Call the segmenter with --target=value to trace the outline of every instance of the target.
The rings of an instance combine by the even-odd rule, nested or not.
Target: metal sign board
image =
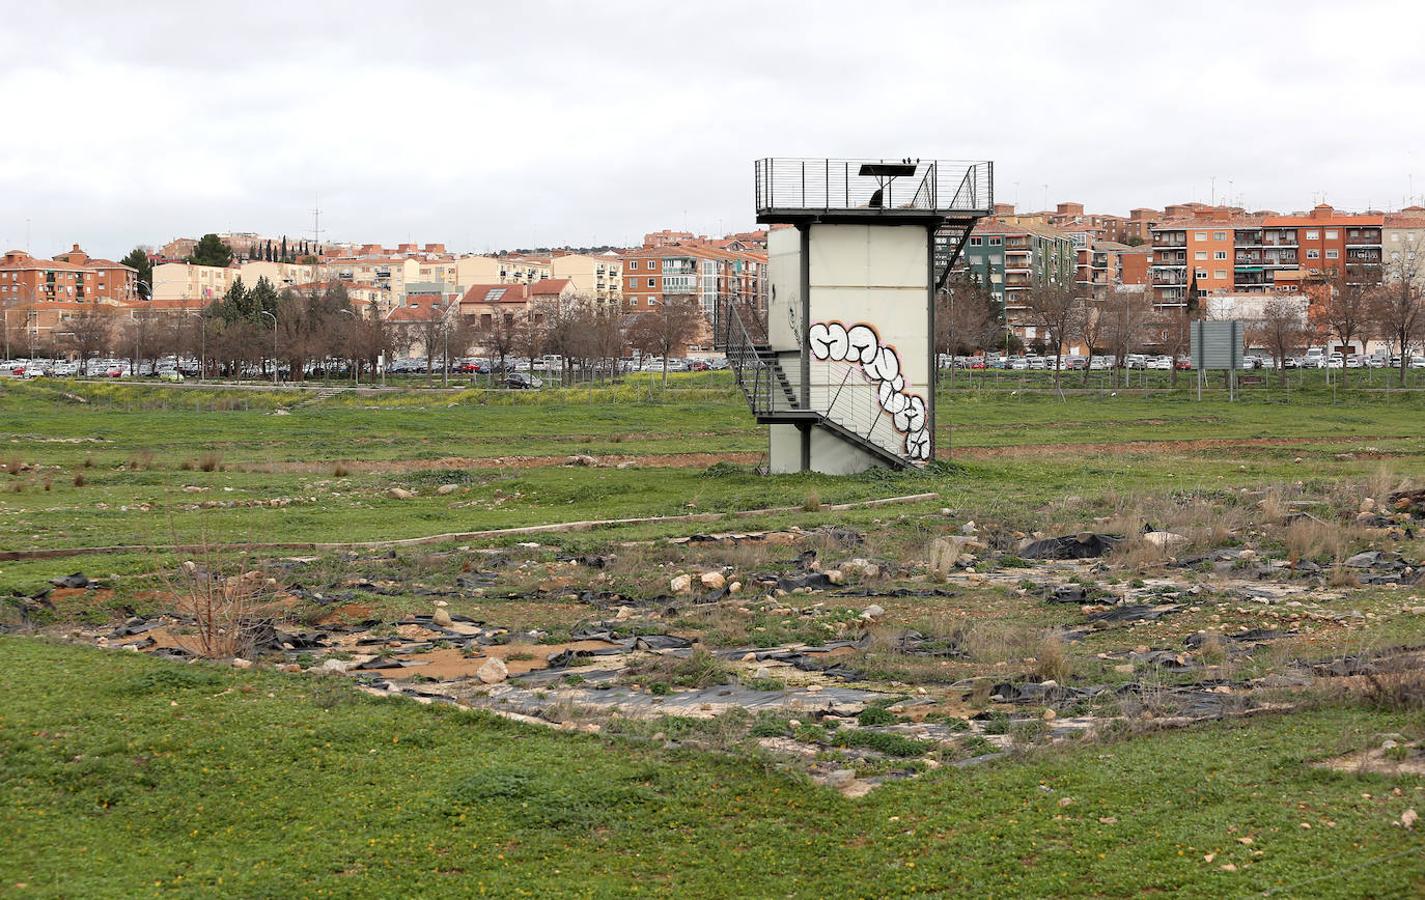
[[[1194,368],[1199,371],[1216,370],[1234,371],[1240,367],[1243,359],[1244,341],[1243,321],[1238,320],[1216,321],[1196,320],[1191,323],[1191,357]]]

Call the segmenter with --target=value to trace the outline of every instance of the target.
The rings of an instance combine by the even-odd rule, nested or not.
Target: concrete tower
[[[809,471],[848,475],[877,465],[899,467],[922,465],[934,458],[935,297],[975,221],[993,210],[992,164],[917,160],[776,159],[756,162],[757,222],[772,225],[768,238],[769,293],[765,312],[726,303],[719,311],[716,333],[758,422],[769,425],[769,469],[774,473]]]

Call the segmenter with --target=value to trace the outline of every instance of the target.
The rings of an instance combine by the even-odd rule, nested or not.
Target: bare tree
[[[1061,388],[1062,352],[1066,344],[1080,337],[1087,304],[1075,286],[1049,283],[1036,286],[1025,293],[1025,302],[1029,318],[1044,334],[1046,341],[1051,342],[1055,357],[1055,388]]]
[[[1172,359],[1170,383],[1176,388],[1179,379],[1178,358],[1190,349],[1191,319],[1187,309],[1164,308],[1155,318],[1150,326],[1160,349]]]
[[[1284,361],[1309,339],[1305,318],[1299,304],[1284,298],[1270,300],[1264,305],[1262,317],[1249,329],[1249,339],[1268,348],[1273,356],[1280,383],[1286,384]]]
[[[477,326],[479,330],[478,341],[487,353],[495,357],[497,361],[494,371],[504,374],[506,370],[506,359],[514,354],[519,334],[516,314],[505,312],[497,308],[488,315],[488,320],[477,320]]]
[[[1411,347],[1425,339],[1425,299],[1422,295],[1420,284],[1425,257],[1425,249],[1414,246],[1412,241],[1406,248],[1393,252],[1392,258],[1386,261],[1384,267],[1384,283],[1371,293],[1369,315],[1376,334],[1398,350],[1400,358],[1398,376],[1401,387],[1405,385]]]
[[[112,313],[95,306],[90,306],[65,321],[66,330],[64,334],[63,347],[79,355],[81,376],[87,375],[87,364],[89,359],[97,355],[108,347],[112,337],[114,324]]]
[[[1340,341],[1347,353],[1351,352],[1352,342],[1364,336],[1370,317],[1372,295],[1376,292],[1369,286],[1353,279],[1345,272],[1335,274],[1324,281],[1318,294],[1319,302],[1314,304],[1320,321],[1327,333]],[[1344,387],[1347,382],[1347,369],[1342,366],[1341,383]],[[1329,367],[1330,359],[1329,353],[1326,361]]]
[[[1144,339],[1151,309],[1151,302],[1146,292],[1132,292],[1114,288],[1099,307],[1099,319],[1102,343],[1115,358],[1114,364],[1121,374],[1125,371],[1126,357],[1140,346]]]
[[[666,388],[668,357],[676,350],[686,345],[696,334],[703,321],[703,314],[696,300],[690,298],[668,297],[655,308],[637,316],[628,328],[628,338],[631,345],[645,353],[655,353],[663,359],[662,380]]]
[[[998,306],[992,294],[975,278],[963,274],[954,277],[936,299],[935,333],[934,337],[936,353],[953,356],[971,353],[992,343],[998,332]],[[938,365],[935,377],[940,378]]]

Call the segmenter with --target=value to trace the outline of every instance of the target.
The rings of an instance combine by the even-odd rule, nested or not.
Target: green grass
[[[1418,471],[1425,442],[1425,396],[1414,392],[1330,394],[1318,389],[1256,395],[1236,404],[1216,398],[1197,404],[1185,390],[1119,397],[973,389],[941,392],[941,446],[976,451],[964,462],[934,471],[841,479],[806,476],[760,477],[745,463],[704,474],[709,459],[735,453],[756,460],[766,440],[727,383],[699,376],[695,386],[661,392],[645,385],[521,394],[477,391],[351,395],[272,414],[300,392],[61,383],[0,385],[0,454],[41,468],[0,483],[0,550],[196,541],[323,541],[384,539],[580,520],[803,506],[813,494],[825,505],[904,493],[938,492],[941,499],[919,506],[1030,508],[1066,495],[1170,489],[1184,491],[1312,477],[1337,478],[1369,472],[1375,463],[1335,459],[1338,453],[1367,448],[1387,455],[1403,475]],[[815,513],[739,522],[740,529],[796,521],[872,521],[886,512],[848,515]],[[571,453],[652,460],[638,469],[563,467]],[[338,461],[387,464],[388,468],[336,477]],[[182,468],[207,453],[219,454],[224,470],[207,472]],[[1162,441],[1258,441],[1228,448],[1162,445]],[[1132,453],[1104,453],[1104,444],[1149,442]],[[400,486],[419,493],[414,500],[392,500],[386,490]],[[630,538],[668,533],[657,525],[628,530]],[[434,488],[449,481],[463,486],[458,494],[437,496]],[[691,453],[704,454],[690,467],[665,462]],[[463,461],[498,459],[506,462],[474,468]],[[152,457],[150,467],[131,469],[128,462]],[[196,508],[205,501],[231,505],[215,509]],[[509,461],[534,457],[533,468]]]
[[[642,741],[564,734],[507,723],[483,714],[361,697],[344,681],[176,665],[149,657],[0,637],[0,811],[5,817],[0,884],[39,896],[130,896],[163,893],[253,895],[545,895],[842,896],[920,893],[1034,896],[1118,896],[1148,892],[1209,897],[1279,890],[1286,896],[1416,897],[1425,886],[1422,834],[1392,825],[1404,809],[1425,802],[1421,780],[1342,775],[1308,767],[1310,760],[1369,743],[1376,732],[1420,728],[1420,719],[1344,709],[1229,724],[1029,755],[1024,761],[929,773],[853,802],[797,778],[727,757],[661,749]]]

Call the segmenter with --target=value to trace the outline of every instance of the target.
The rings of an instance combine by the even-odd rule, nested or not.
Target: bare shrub
[[[1111,562],[1133,572],[1142,572],[1160,567],[1166,561],[1167,556],[1163,548],[1150,543],[1140,537],[1134,537],[1115,546],[1109,557]]]
[[[263,573],[251,570],[243,571],[233,567],[226,572],[211,552],[202,553],[206,565],[186,561],[169,583],[182,612],[192,615],[195,620],[200,652],[206,658],[219,659],[250,655],[259,637],[269,632],[280,615],[275,589]]]
[[[18,457],[12,457],[6,461],[4,467],[6,472],[13,476],[17,476],[22,470],[24,466],[23,460]]]
[[[53,474],[46,474],[42,481],[43,490],[47,492],[52,490],[53,478]]]
[[[21,480],[13,480],[9,486],[9,490],[13,493],[23,493],[25,489],[25,482]]]
[[[1066,644],[1057,632],[1051,630],[1044,633],[1036,653],[1035,673],[1042,679],[1063,682],[1072,674],[1073,666]]]
[[[1203,634],[1203,639],[1198,651],[1199,656],[1203,663],[1210,665],[1221,665],[1227,658],[1226,648],[1221,633],[1215,630],[1209,630]]]
[[[333,477],[338,478],[346,478],[351,474],[350,470],[342,463],[338,463],[334,465],[332,472]]]
[[[88,483],[86,477],[81,470],[73,475],[73,485],[76,487],[83,487]]]
[[[814,491],[809,491],[805,498],[801,509],[806,512],[816,512],[821,510],[822,506],[822,502],[818,492]]]
[[[1314,518],[1302,517],[1292,522],[1285,531],[1284,540],[1287,556],[1292,563],[1324,557],[1334,560],[1342,560],[1346,545],[1346,536],[1344,527]]]
[[[196,464],[199,469],[204,472],[209,472],[220,471],[224,469],[222,454],[212,451],[207,451],[199,456]]]
[[[153,468],[156,456],[152,450],[142,449],[132,453],[126,463],[126,468],[133,470],[145,470]]]

